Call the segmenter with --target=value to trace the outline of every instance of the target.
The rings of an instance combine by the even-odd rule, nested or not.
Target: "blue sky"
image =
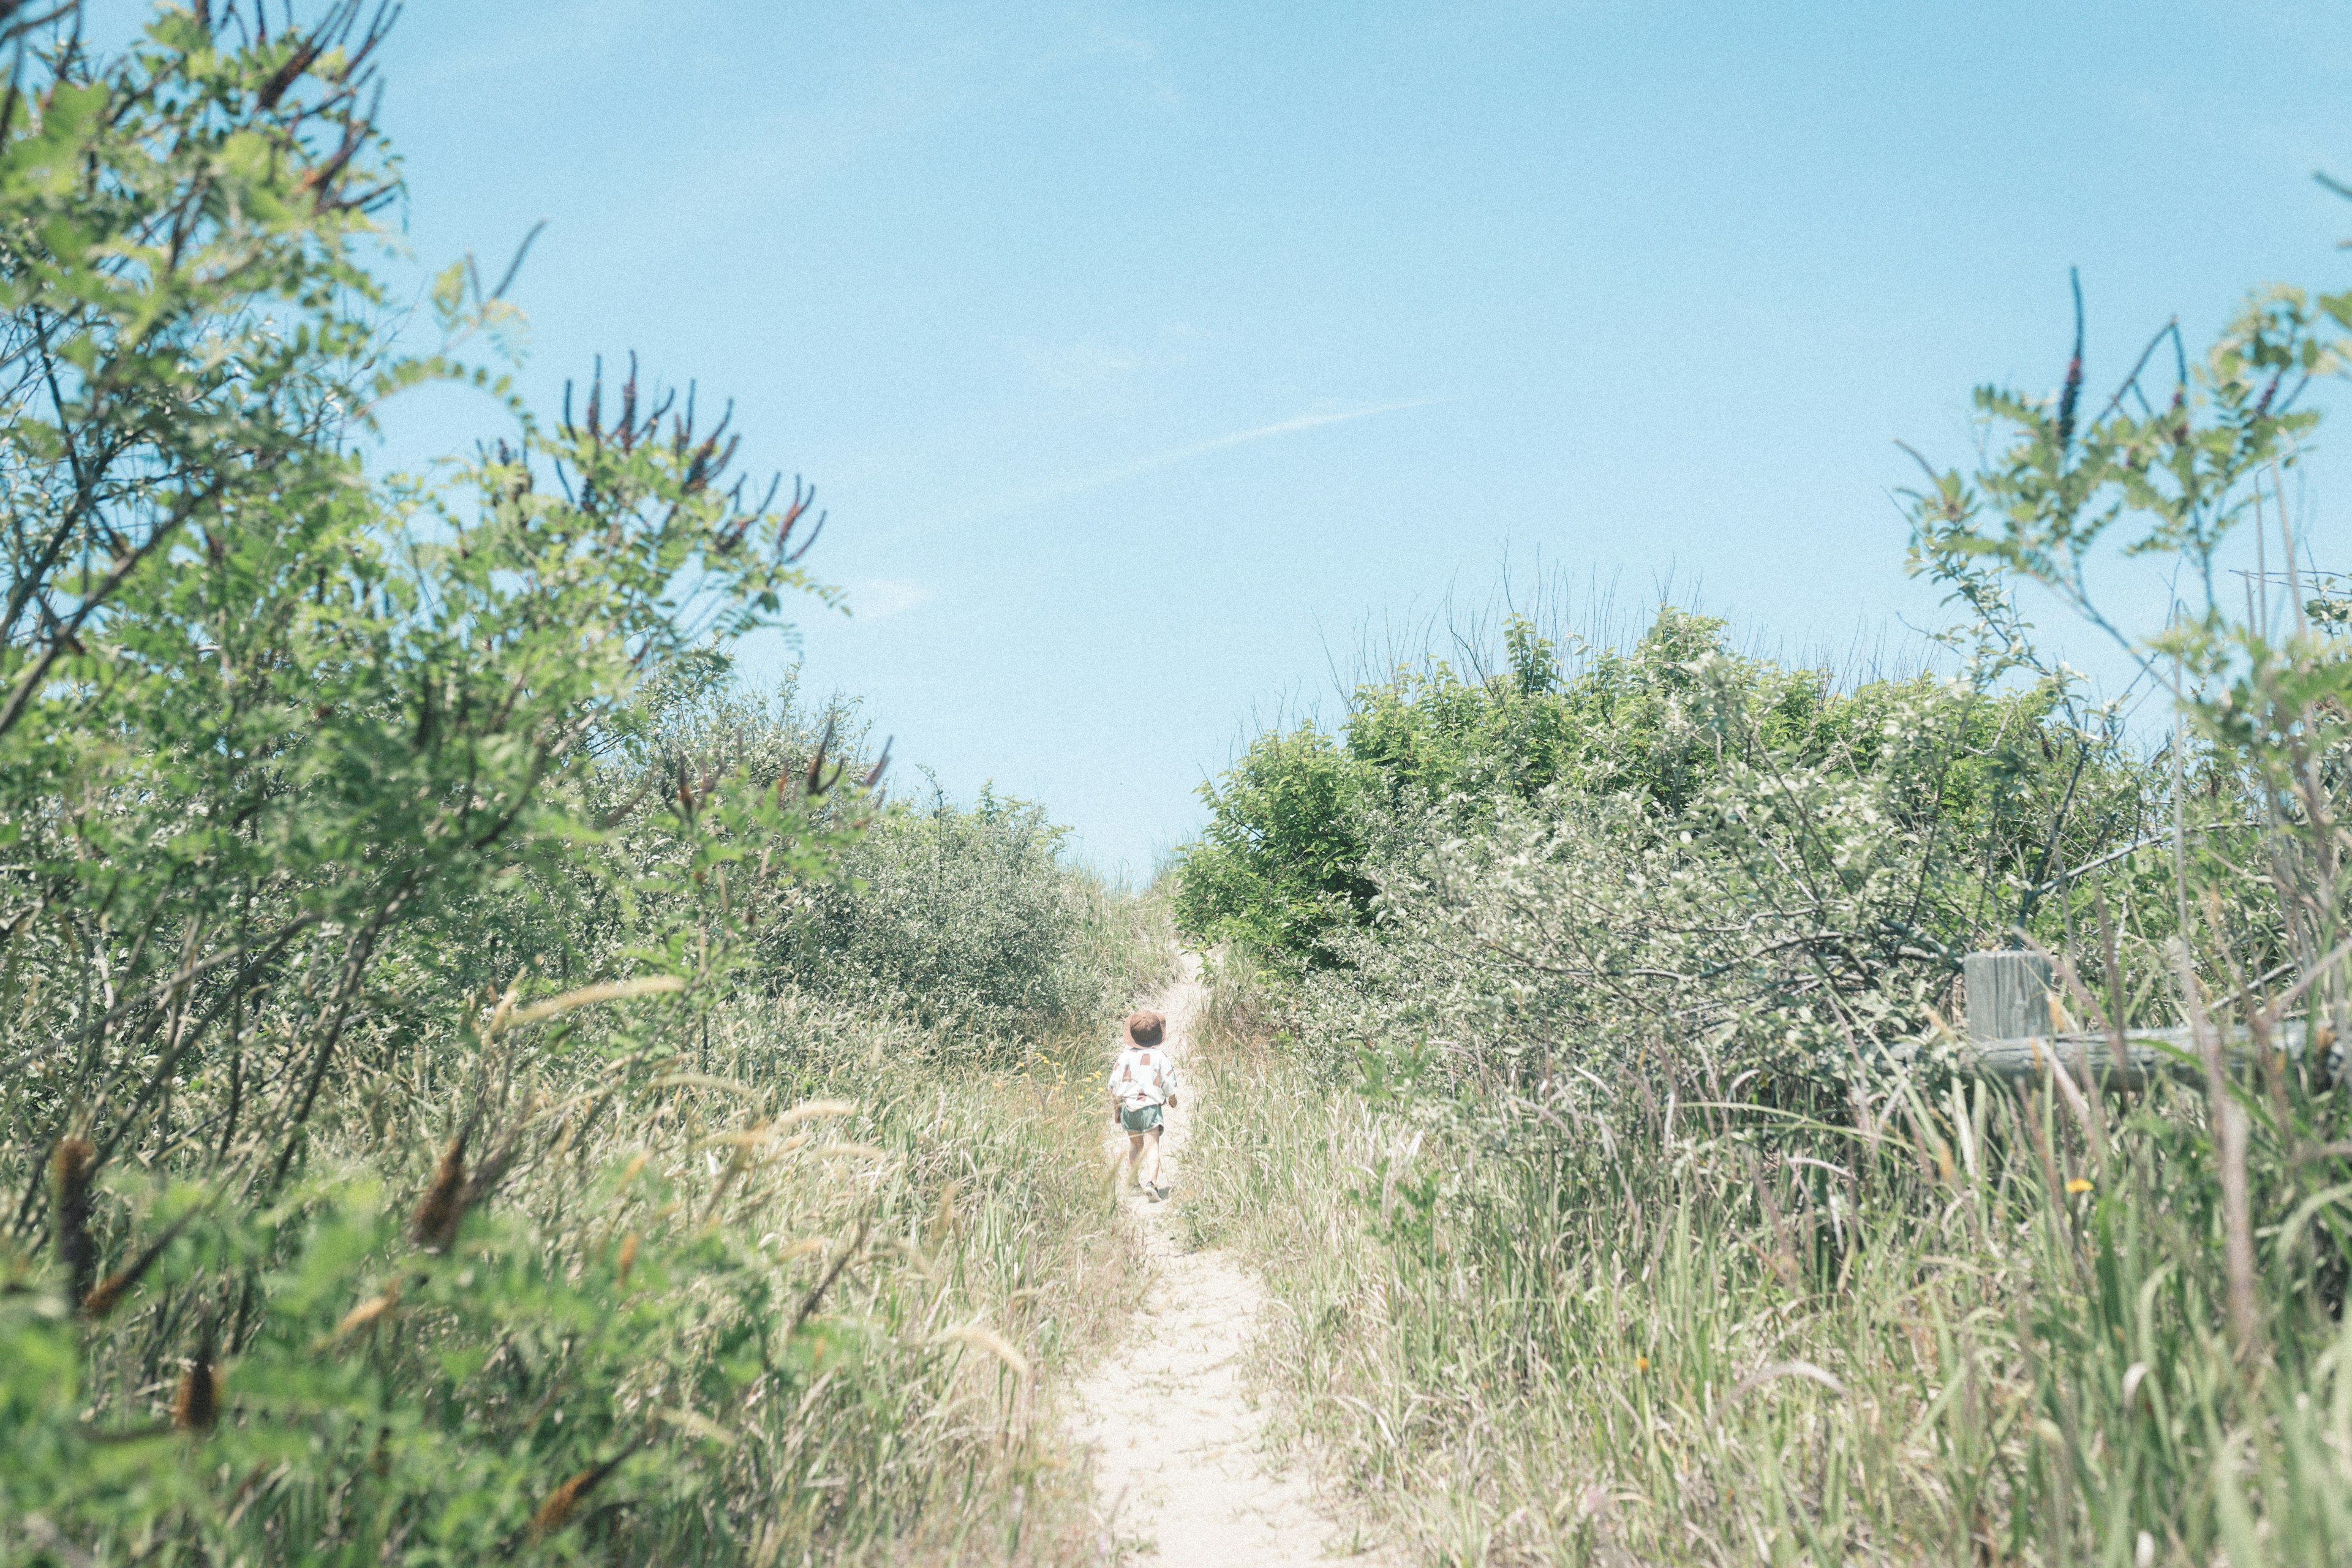
[[[2168,314],[2201,339],[2257,280],[2341,283],[2352,209],[2310,182],[2317,167],[2352,176],[2352,29],[2321,4],[1286,4],[411,3],[388,55],[386,114],[414,187],[401,221],[421,264],[477,251],[488,268],[547,219],[516,294],[532,319],[528,381],[546,406],[598,352],[736,400],[748,460],[814,479],[833,520],[811,565],[848,590],[856,616],[804,616],[799,640],[812,684],[862,693],[879,730],[961,795],[983,783],[1045,802],[1096,864],[1139,875],[1199,822],[1193,791],[1260,719],[1323,692],[1365,627],[1488,597],[1504,570],[1610,582],[1632,603],[1669,570],[1714,610],[1794,647],[1937,614],[1902,572],[1899,437],[1952,462],[1971,451],[1967,392],[1982,380],[2050,388],[2065,359],[2070,263],[2089,297],[2091,384],[2119,373]],[[2324,454],[2311,478],[2309,525],[2326,559],[2339,470]],[[404,438],[466,433],[457,411],[433,406]],[[765,645],[746,655],[754,679],[792,656]]]

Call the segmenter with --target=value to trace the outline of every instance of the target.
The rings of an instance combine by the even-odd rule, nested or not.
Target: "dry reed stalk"
[[[2211,1022],[2183,939],[2176,942],[2175,955],[2184,1003],[2205,1068],[2210,1108],[2213,1122],[2222,1201],[2228,1311],[2233,1346],[2242,1361],[2252,1354],[2258,1341],[2260,1321],[2257,1300],[2248,1163],[2250,1137],[2249,1120],[2231,1091],[2220,1033]]]
[[[815,1311],[833,1285],[862,1249],[871,1224],[869,1214],[861,1216],[854,1238],[841,1250],[825,1273],[801,1303],[785,1332],[784,1338],[788,1342]]]
[[[2053,1032],[2051,1064],[2057,1084],[2089,1143],[2095,1165],[2104,1170],[2105,1163],[2105,1113],[2103,1106],[2094,1106],[2075,1086],[2056,1047],[2055,1035],[2069,1032],[2060,1026],[2064,1022],[2059,998],[2054,993],[2050,998]],[[2110,1009],[2102,1006],[2068,957],[2028,940],[2030,948],[2047,958],[2067,991],[2073,993],[2087,1016],[2100,1021],[2109,1037],[2111,1055],[2122,1072],[2129,1069],[2128,1049],[2120,1025],[2107,1016]],[[2097,1085],[2084,1058],[2085,1087],[2096,1090]]]
[[[503,1001],[494,1020],[496,1028],[520,1027],[550,1019],[585,1006],[614,1001],[683,991],[688,984],[683,977],[673,975],[653,975],[627,981],[592,985],[571,991],[541,1003],[518,1010],[510,1010],[511,991],[508,1001]]]
[[[1745,1145],[1735,1145],[1767,1219],[1775,1242],[1775,1255],[1771,1260],[1775,1270],[1790,1289],[1802,1292],[1804,1283],[1803,1273],[1783,1211],[1765,1174]]]
[[[2115,922],[2103,893],[2095,882],[2092,889],[2095,908],[2099,918],[2105,985],[2108,993],[2107,1006],[2098,1009],[2106,1026],[2112,1059],[2119,1075],[2129,1073],[2130,1061],[2126,1032],[2127,1021],[2123,1015],[2126,994]]]
[[[193,1208],[168,1226],[133,1260],[81,1298],[81,1309],[85,1317],[95,1321],[106,1317],[200,1211]]]

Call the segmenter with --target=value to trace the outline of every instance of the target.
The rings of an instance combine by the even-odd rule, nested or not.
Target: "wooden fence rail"
[[[2193,1031],[2186,1027],[2126,1030],[2121,1062],[2110,1034],[2072,1026],[2063,1011],[2048,959],[2021,951],[1966,954],[1963,966],[1967,1009],[1966,1052],[1981,1072],[2016,1080],[2046,1077],[2054,1059],[2080,1084],[2101,1084],[2116,1088],[2138,1088],[2160,1074],[2201,1073]],[[2303,1020],[2289,1020],[2273,1031],[2271,1045],[2292,1058],[2301,1058],[2308,1042],[2308,1026]],[[2252,1049],[2249,1032],[2242,1026],[2223,1028],[2224,1046],[2234,1063],[2247,1060]]]

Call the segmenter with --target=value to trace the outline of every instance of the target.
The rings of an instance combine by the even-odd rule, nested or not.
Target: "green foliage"
[[[1418,835],[1421,847],[1382,867],[1379,924],[1348,940],[1345,968],[1312,978],[1298,995],[1304,1036],[1335,1051],[1353,1038],[1429,1038],[1459,1074],[1527,1083],[1552,1081],[1571,1069],[1612,1075],[1659,1035],[1704,1035],[1724,1052],[1727,1071],[1762,1068],[1772,1093],[1843,1095],[1886,1065],[1890,1044],[1930,1027],[1964,947],[2013,917],[2052,856],[2088,854],[2100,840],[2047,832],[2047,804],[2070,786],[2078,804],[2105,794],[2128,805],[2131,776],[2112,766],[2083,779],[2040,752],[2034,697],[1992,698],[1937,680],[1875,687],[1832,707],[1846,728],[1826,724],[1794,746],[1759,745],[1740,707],[1737,672],[1701,671],[1693,708],[1725,738],[1715,777],[1672,817],[1642,794],[1586,795],[1558,788],[1531,804],[1504,798],[1470,826],[1442,814]],[[2042,908],[2034,924],[2053,931],[2057,911]]]
[[[1080,959],[1083,928],[1093,913],[1077,883],[1057,858],[1063,830],[1049,824],[1041,807],[983,792],[971,808],[960,808],[937,793],[926,805],[899,808],[877,818],[843,858],[844,878],[814,890],[805,913],[781,934],[772,962],[806,985],[870,994],[929,1025],[982,1037],[1034,1033],[1066,1016],[1115,1005]]]
[[[1397,793],[1366,838],[1374,920],[1330,938],[1337,963],[1212,1016],[1268,1019],[1202,1135],[1217,1189],[1200,1219],[1255,1247],[1289,1309],[1266,1358],[1301,1425],[1335,1446],[1364,1496],[1438,1558],[1546,1562],[2336,1563],[2352,1560],[2346,1299],[2352,1236],[2344,826],[2352,781],[2352,666],[2336,574],[2307,574],[2283,475],[2312,437],[2309,384],[2345,368],[2352,296],[2263,290],[2195,370],[2169,327],[2104,403],[2084,404],[2080,346],[2054,398],[1981,391],[1989,457],[1976,474],[1935,472],[1914,500],[1913,563],[1962,610],[1959,676],[1832,688],[1707,649],[1631,675],[1659,700],[1606,709],[1623,742],[1522,716],[1574,681],[1528,680],[1521,634],[1506,679],[1415,679],[1381,713],[1387,766],[1441,784]],[[2049,949],[2063,982],[2034,1076],[2003,1083],[1958,1034],[1951,972],[1961,950],[2028,942]],[[2177,715],[2170,742],[2143,756],[2037,647],[2012,596],[2020,577],[2049,589],[2134,656]],[[2154,555],[2172,565],[2184,602],[2161,629],[2133,636],[2106,618],[2094,580],[2114,557]],[[2150,1084],[2101,1079],[2108,1047],[2152,1026],[2180,1072]],[[1519,768],[1471,765],[1486,747],[1525,757]],[[1359,1094],[1316,1094],[1347,1069]]]
[[[1505,624],[1505,674],[1472,679],[1441,660],[1421,669],[1401,669],[1388,683],[1360,689],[1347,724],[1347,750],[1377,770],[1385,804],[1401,810],[1455,798],[1479,803],[1502,795],[1530,801],[1562,784],[1592,795],[1641,793],[1671,816],[1713,770],[1717,748],[1704,718],[1703,665],[1737,675],[1760,723],[1765,743],[1785,745],[1818,731],[1826,684],[1811,671],[1787,672],[1764,661],[1736,658],[1724,647],[1722,622],[1667,605],[1633,650],[1601,649],[1571,678],[1554,647],[1525,616],[1513,616]]]
[[[86,1323],[58,1291],[59,1276],[14,1258],[0,1300],[1,1562],[47,1563],[60,1546],[103,1554],[149,1547],[189,1560],[467,1563],[500,1556],[635,1562],[791,1561],[926,1542],[942,1557],[1009,1558],[1024,1524],[1082,1506],[1056,1468],[1053,1430],[1027,1417],[1029,1381],[1125,1314],[1130,1292],[1070,1089],[1046,1095],[971,1075],[931,1080],[869,1063],[870,1022],[801,1000],[721,1015],[697,1071],[656,1048],[563,1083],[540,1020],[492,1037],[569,1091],[512,1101],[475,1146],[474,1181],[504,1153],[511,1166],[436,1245],[424,1221],[447,1164],[404,1170],[397,1139],[358,1141],[265,1209],[219,1206],[202,1187],[121,1177],[111,1191],[146,1237],[195,1216],[114,1314]],[[221,1305],[235,1312],[175,1356],[169,1331]],[[191,1418],[186,1391],[201,1377],[216,1392],[210,1421]],[[623,1041],[592,1021],[593,1065]]]
[[[2116,641],[2171,698],[2181,724],[2164,805],[2177,816],[2180,844],[2175,908],[2211,905],[2203,931],[2147,928],[2147,941],[2200,940],[2218,944],[2221,973],[2242,976],[2298,968],[2312,979],[2328,1027],[2343,1030],[2352,998],[2334,952],[2347,933],[2337,826],[2352,744],[2352,652],[2329,616],[2310,616],[2284,479],[2319,418],[2301,404],[2315,378],[2346,370],[2352,290],[2322,295],[2278,286],[2257,291],[2193,372],[2182,353],[2170,392],[2142,384],[2151,356],[2178,329],[2162,331],[2098,417],[2076,427],[2071,390],[2055,404],[1987,389],[1977,404],[2002,444],[1981,473],[1937,472],[1913,499],[1913,569],[1949,585],[1954,597],[1997,619],[2007,617],[2002,584],[2010,574],[2039,583]],[[2094,580],[2104,549],[2173,559],[2184,581],[2184,603],[2160,633],[2135,638],[2102,612]],[[2258,575],[2243,604],[2221,593],[2223,547],[2252,532]],[[2261,569],[2274,544],[2279,566]]]
[[[1180,853],[1172,903],[1180,927],[1203,942],[1234,942],[1276,958],[1329,963],[1329,934],[1363,916],[1376,889],[1362,873],[1367,851],[1362,800],[1370,771],[1311,726],[1261,736],[1222,781],[1202,786],[1213,815],[1201,840]]]
[[[885,805],[851,710],[730,692],[728,649],[815,586],[796,563],[808,499],[739,482],[729,426],[638,378],[595,378],[548,422],[457,356],[516,331],[520,316],[462,264],[434,290],[443,342],[421,355],[389,339],[369,253],[396,167],[365,115],[377,37],[337,5],[315,26],[222,5],[162,10],[140,42],[110,60],[0,24],[19,71],[0,116],[0,1562],[477,1562],[509,1556],[769,1563],[917,1552],[996,1562],[1056,1555],[1081,1500],[1030,1414],[1028,1383],[1125,1306],[1126,1263],[1067,1096],[925,1065],[938,1038],[842,994],[814,995],[780,952],[831,941],[891,1012],[1044,1028],[1148,971],[1149,918],[1064,869],[1040,815],[1005,802],[912,814]],[[378,474],[358,447],[382,399],[436,379],[488,390],[505,435],[425,477]],[[961,919],[961,945],[922,947],[922,922]]]
[[[38,1227],[40,1160],[68,1131],[92,1139],[100,1163],[150,1135],[160,1152],[197,1131],[152,1126],[188,1078],[213,1070],[270,1093],[231,1092],[221,1123],[201,1133],[246,1184],[267,1194],[291,1170],[310,1112],[350,1037],[388,1041],[414,1026],[415,976],[433,974],[445,1003],[512,977],[482,969],[479,922],[520,885],[553,878],[593,826],[562,783],[615,723],[638,679],[772,616],[803,575],[787,558],[784,517],[742,509],[719,479],[720,437],[656,415],[632,380],[608,418],[593,390],[585,422],[520,429],[437,489],[372,483],[338,441],[341,415],[419,366],[388,360],[362,324],[374,292],[350,258],[356,210],[332,195],[354,161],[315,113],[274,132],[268,189],[221,191],[210,124],[348,100],[338,35],[226,50],[186,16],[159,21],[140,51],[85,82],[79,55],[60,60],[55,98],[120,104],[123,111],[60,120],[20,101],[16,140],[42,145],[72,129],[94,188],[78,240],[99,272],[168,219],[191,271],[161,300],[100,306],[28,262],[26,302],[9,321],[26,374],[0,448],[17,500],[7,574],[15,605],[1,638],[0,790],[15,850],[5,982],[18,1009],[8,1058],[37,1068],[9,1091],[18,1235]],[[220,447],[138,446],[156,407],[191,404]],[[0,189],[0,230],[55,194],[23,173]],[[42,323],[62,312],[113,348],[62,348]],[[176,194],[170,207],[98,199],[115,185]],[[122,289],[160,263],[142,250]]]
[[[2336,1563],[2352,1552],[2344,1443],[2352,1431],[2341,1254],[2275,1146],[2252,1173],[2257,1212],[2279,1216],[2259,1252],[2265,1370],[2243,1371],[2229,1329],[2222,1194],[2195,1099],[2168,1091],[2105,1121],[2096,1153],[2056,1095],[2021,1100],[1994,1084],[1912,1085],[1866,1130],[1742,1103],[1700,1057],[1653,1058],[1635,1085],[1492,1124],[1411,1071],[1409,1047],[1366,1058],[1379,1097],[1316,1089],[1286,1055],[1233,1041],[1195,1133],[1192,1217],[1202,1241],[1248,1246],[1281,1300],[1258,1369],[1285,1390],[1288,1430],[1311,1440],[1385,1525],[1430,1559],[1670,1563],[1914,1562]]]
[[[1824,674],[1730,653],[1719,622],[1667,606],[1633,648],[1593,653],[1574,674],[1523,617],[1506,625],[1505,673],[1474,679],[1439,663],[1360,690],[1340,742],[1308,729],[1264,738],[1209,795],[1213,820],[1179,862],[1178,919],[1203,940],[1236,942],[1313,973],[1315,1038],[1429,1030],[1481,1067],[1505,1070],[1623,1048],[1616,1020],[1731,1032],[1744,1057],[1790,1086],[1841,1084],[1878,1058],[1881,1040],[1924,1027],[1965,950],[2020,927],[2047,941],[2064,926],[2045,899],[2067,871],[2138,834],[2147,815],[2144,773],[2119,752],[2112,728],[2084,721],[2060,681],[2004,682],[2005,662],[1980,658],[1958,679],[1872,680],[1841,692]]]

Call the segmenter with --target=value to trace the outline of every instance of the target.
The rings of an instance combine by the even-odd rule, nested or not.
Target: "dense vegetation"
[[[1180,862],[1174,905],[1186,928],[1356,1006],[1377,996],[1384,1026],[1430,1031],[1496,1062],[1673,1018],[1700,1029],[1728,1026],[1738,1054],[1771,1066],[1781,1088],[1843,1083],[1861,1037],[1924,1027],[1964,952],[2020,931],[2053,942],[2066,930],[2068,870],[2144,837],[2157,805],[2148,768],[2125,752],[2111,716],[2090,711],[2053,675],[2004,685],[2010,664],[1987,655],[1960,679],[1874,679],[1840,690],[1827,673],[1733,654],[1719,622],[1668,605],[1633,647],[1585,652],[1573,673],[1528,616],[1507,621],[1501,670],[1479,675],[1438,661],[1357,690],[1339,737],[1307,727],[1263,736],[1208,795],[1213,820]]]
[[[726,652],[808,594],[809,496],[737,475],[730,420],[639,373],[588,378],[551,420],[527,406],[496,367],[520,318],[468,262],[441,275],[426,325],[388,309],[377,220],[398,174],[369,117],[383,18],[218,4],[170,7],[119,58],[81,48],[70,16],[0,7],[14,69],[0,125],[0,1563],[494,1561],[523,1554],[639,1563],[1050,1559],[1091,1543],[1082,1488],[1032,1389],[1129,1305],[1130,1268],[1060,1070],[1166,957],[1151,910],[1069,870],[1042,815],[1011,802],[892,804],[852,706],[742,690]],[[385,400],[432,381],[478,389],[492,433],[472,458],[420,477],[380,472],[372,432]]]
[[[1352,693],[1342,724],[1266,734],[1208,793],[1211,825],[1174,868],[1179,921],[1223,949],[1215,1009],[1223,1052],[1195,1223],[1251,1246],[1288,1305],[1262,1364],[1368,1503],[1445,1562],[2352,1563],[2352,1342],[2343,1310],[2352,1262],[2352,1088],[2345,1083],[2347,790],[2352,783],[2352,644],[2288,525],[2282,477],[2312,438],[2311,385],[2343,370],[2352,294],[2263,291],[2193,370],[2169,328],[2112,395],[2086,403],[2079,349],[2056,396],[1979,392],[1990,457],[1977,474],[1931,470],[1913,500],[1912,563],[1960,614],[1937,658],[1858,680],[1738,655],[1718,624],[1669,605],[1633,647],[1591,647],[1513,617],[1496,647],[1401,669]],[[2062,1012],[2094,1037],[2181,1025],[2172,1077],[2106,1079],[2109,1046],[2017,1083],[1983,1073],[1959,1035],[1967,952],[2022,945],[2055,957]],[[2042,654],[2014,608],[2020,581],[2046,588],[2129,651],[2169,711],[2132,721]],[[2171,559],[2189,600],[2164,628],[2136,637],[2106,619],[2093,585],[2120,554]],[[2301,1018],[2321,1050],[2279,1051]],[[2225,566],[2254,568],[2242,609]]]
[[[379,218],[399,175],[369,116],[380,26],[337,5],[310,25],[222,4],[169,7],[119,57],[81,48],[67,15],[0,7],[0,1563],[1077,1561],[1101,1550],[1043,1385],[1125,1319],[1140,1276],[1093,1161],[1095,1020],[1163,977],[1160,908],[1073,872],[1042,809],[996,796],[899,798],[855,702],[746,689],[728,661],[734,640],[827,595],[805,573],[811,497],[741,475],[731,422],[639,373],[591,374],[548,418],[498,370],[519,315],[467,262],[440,276],[426,324],[388,310]],[[1189,1219],[1252,1248],[1285,1305],[1259,1357],[1287,1418],[1424,1557],[1452,1562],[2352,1563],[2352,1086],[2345,1082],[2352,609],[2305,581],[2283,479],[2316,428],[2309,387],[2343,371],[2352,296],[2265,290],[2195,367],[2170,328],[2103,402],[2084,403],[2080,346],[2055,397],[1979,392],[1990,457],[1975,474],[1930,469],[1913,500],[1912,562],[1959,613],[1936,658],[1854,678],[1741,653],[1720,622],[1670,605],[1627,647],[1578,639],[1535,614],[1350,691],[1343,721],[1263,736],[1210,792],[1211,824],[1171,879],[1177,922],[1218,951]],[[1963,1037],[1965,953],[2037,946],[2063,976],[2056,1018],[2096,1037],[2178,1025],[2177,1072],[2143,1083],[2078,1054],[2015,1082],[1985,1074]],[[2129,649],[2169,710],[2139,726],[2041,652],[2013,605],[2033,582]],[[435,382],[474,389],[491,429],[472,458],[417,476],[383,473],[374,437],[386,400]],[[2144,637],[2111,625],[2092,585],[2123,552],[2169,561],[2194,597]],[[2253,556],[2241,610],[2224,568]]]

